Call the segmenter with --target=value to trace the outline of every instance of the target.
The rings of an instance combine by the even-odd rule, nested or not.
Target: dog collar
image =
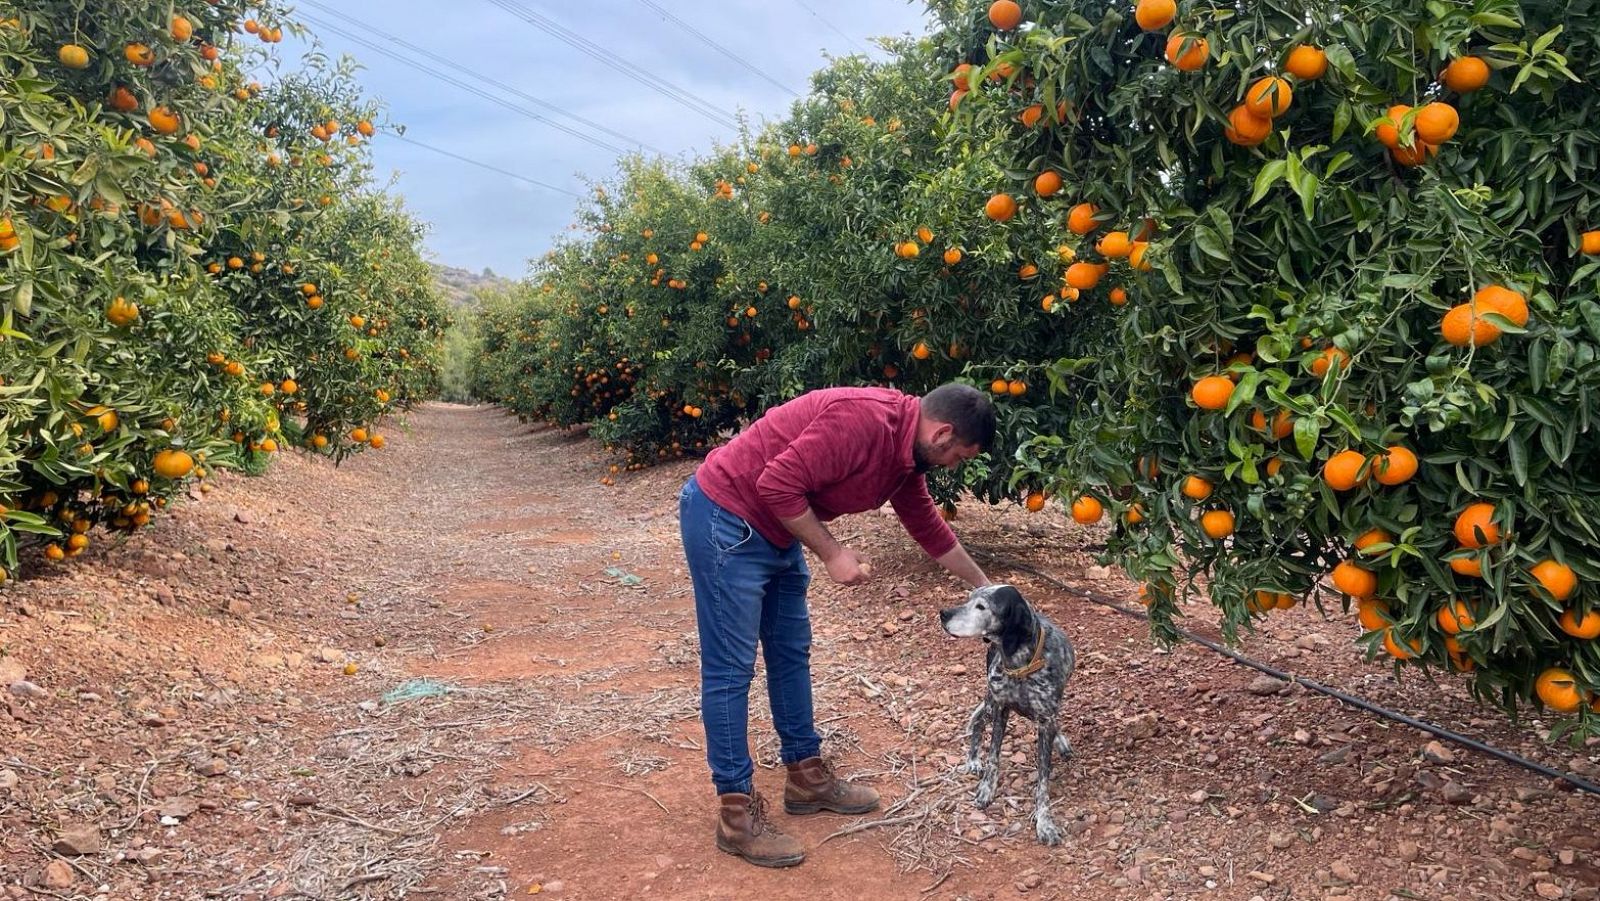
[[[1045,629],[1040,627],[1038,637],[1030,662],[1024,666],[1016,669],[1007,669],[1002,667],[1002,671],[1009,677],[1020,679],[1025,678],[1040,670],[1045,664],[1043,653],[1045,642]]]

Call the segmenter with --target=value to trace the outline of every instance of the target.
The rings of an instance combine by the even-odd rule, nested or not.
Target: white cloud
[[[484,0],[440,4],[435,0],[324,0],[342,13],[675,156],[688,156],[734,139],[736,132],[683,107]],[[412,211],[432,224],[428,247],[441,262],[474,270],[490,267],[503,274],[521,275],[527,260],[539,257],[571,221],[574,200],[398,141],[380,139],[372,144],[380,180],[399,170],[398,188]],[[422,58],[405,65],[329,32],[318,35],[330,54],[348,53],[366,65],[359,78],[366,92],[386,102],[391,119],[407,126],[407,136],[524,176],[585,193],[579,172],[602,178],[612,173],[614,154],[435,79],[418,66],[441,67]],[[794,98],[702,43],[637,0],[597,0],[561,6],[547,0],[517,0],[606,49],[608,55],[705,98],[730,117],[741,107],[755,122],[784,115]],[[824,65],[823,52],[844,56],[858,49],[798,4],[753,0],[655,0],[659,4],[786,85],[803,92],[813,71]],[[922,7],[894,0],[805,0],[805,4],[865,46],[869,37],[925,30]],[[369,33],[366,39],[411,58],[415,56]],[[538,110],[582,132],[587,127]],[[330,17],[309,6],[305,11],[327,21]],[[299,50],[286,42],[281,48],[286,55]]]

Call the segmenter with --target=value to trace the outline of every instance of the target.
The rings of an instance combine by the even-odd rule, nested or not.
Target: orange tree
[[[274,151],[271,124],[313,103],[347,100],[332,87],[345,73],[313,73],[267,91],[249,79],[288,24],[274,6],[221,1],[196,4],[35,2],[0,6],[0,111],[0,276],[4,302],[0,338],[0,576],[16,567],[23,536],[32,535],[50,561],[83,552],[96,525],[123,530],[141,527],[190,478],[218,465],[256,470],[301,419],[363,422],[382,411],[377,389],[398,400],[429,387],[433,348],[444,323],[436,301],[415,295],[419,269],[416,228],[388,203],[362,193],[361,142],[374,131],[350,101],[348,135],[339,138],[352,162],[319,164],[315,178],[289,179],[283,156],[310,156],[311,146]],[[396,363],[375,364],[362,380],[327,375],[325,362],[350,341],[319,340],[305,322],[272,319],[243,279],[282,275],[296,267],[318,266],[343,275],[350,299],[335,294],[336,309],[388,321],[396,347],[376,338],[384,355],[414,347],[422,356],[413,376]],[[393,275],[367,274],[368,257],[383,251],[401,258]],[[298,382],[339,391],[326,402],[301,407]]]
[[[823,72],[787,119],[680,170],[632,164],[582,213],[583,228],[539,272],[545,307],[528,382],[511,377],[528,412],[595,426],[639,462],[671,454],[802,390],[827,383],[888,383],[916,391],[958,374],[997,393],[1002,447],[964,480],[982,498],[1060,496],[1082,523],[1114,516],[1109,554],[1143,582],[1158,632],[1170,635],[1178,595],[1202,588],[1223,611],[1229,636],[1253,617],[1313,595],[1325,578],[1359,607],[1365,645],[1402,662],[1471,671],[1475,691],[1507,707],[1534,698],[1592,732],[1591,694],[1600,687],[1597,445],[1593,435],[1600,313],[1594,294],[1593,142],[1581,123],[1595,106],[1596,44],[1587,6],[1506,2],[1333,6],[1076,2],[995,4],[932,2],[940,30],[882,65],[844,59]],[[596,373],[625,361],[631,378],[621,390]]]
[[[1600,682],[1600,596],[1593,584],[1600,571],[1600,442],[1594,438],[1600,333],[1593,254],[1595,140],[1581,125],[1596,109],[1600,54],[1587,6],[1547,3],[1276,4],[1250,8],[1147,0],[1139,6],[1097,3],[1028,5],[1026,24],[1003,31],[969,6],[942,4],[951,61],[971,63],[961,138],[984,146],[1006,133],[1013,188],[1052,173],[1064,186],[1019,214],[1050,220],[1073,235],[1087,301],[1126,283],[1129,298],[1112,322],[1115,349],[1078,374],[1094,382],[1096,402],[1042,428],[1023,454],[1065,494],[1090,493],[1127,518],[1111,549],[1143,581],[1158,622],[1170,621],[1174,591],[1202,578],[1230,625],[1305,595],[1324,577],[1361,608],[1368,646],[1402,661],[1474,671],[1474,689],[1507,705],[1533,696],[1559,713],[1582,713]],[[1021,91],[991,88],[985,77],[1004,68]],[[1047,110],[1031,128],[1024,116],[1033,103]]]

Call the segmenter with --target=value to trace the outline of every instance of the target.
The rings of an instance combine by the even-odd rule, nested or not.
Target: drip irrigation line
[[[1244,666],[1281,680],[1302,685],[1308,689],[1383,718],[1418,729],[1444,740],[1566,783],[1580,791],[1600,796],[1600,787],[1576,775],[1549,767],[1514,753],[1382,706],[1311,679],[1282,671],[1241,654],[1217,642],[1182,629],[1176,629],[1180,636]],[[1078,588],[1032,566],[979,549],[973,548],[977,555],[1002,566],[1030,574],[1072,595],[1106,607],[1131,618],[1148,621],[1148,614],[1127,607],[1106,595]]]

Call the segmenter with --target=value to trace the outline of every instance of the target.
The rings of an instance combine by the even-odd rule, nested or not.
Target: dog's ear
[[[1017,590],[1008,584],[996,589],[991,596],[991,602],[995,607],[998,623],[997,636],[1002,653],[1008,656],[1030,646],[1036,638],[1037,625],[1030,607]]]

